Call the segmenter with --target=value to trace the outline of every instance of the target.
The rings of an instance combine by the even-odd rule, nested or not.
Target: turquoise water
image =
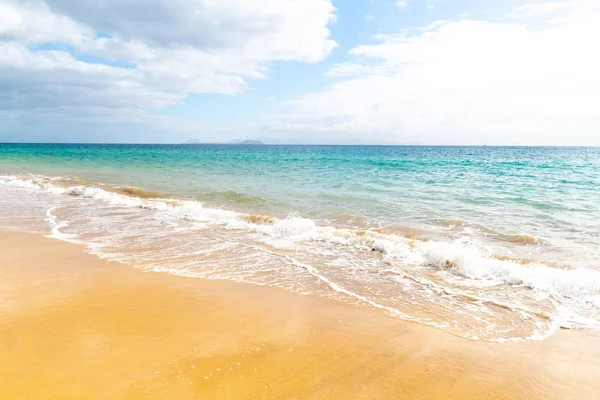
[[[567,320],[582,326],[595,326],[600,305],[600,148],[583,148],[345,146],[144,145],[74,145],[0,144],[0,175],[4,176],[0,194],[4,211],[0,215],[6,223],[39,217],[54,234],[83,242],[98,253],[140,266],[203,277],[240,280],[375,306],[400,317],[434,325],[467,337],[510,340],[548,332]],[[172,243],[154,254],[148,252],[153,237]],[[515,308],[513,314],[489,308],[486,301]],[[459,305],[467,296],[476,296],[478,304]],[[122,191],[129,186],[156,193]],[[476,316],[467,321],[460,321],[465,312]],[[117,246],[120,240],[138,253]],[[214,265],[219,264],[233,265],[228,271]],[[171,197],[159,200],[146,197]]]

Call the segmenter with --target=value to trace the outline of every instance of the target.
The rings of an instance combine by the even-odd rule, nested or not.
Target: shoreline
[[[540,399],[597,398],[600,385],[600,335],[594,332],[561,330],[548,339],[538,342],[506,343],[472,342],[420,324],[403,321],[366,307],[349,305],[318,297],[290,293],[283,290],[226,281],[213,281],[149,272],[102,260],[85,252],[83,247],[30,233],[0,230],[0,360],[0,386],[5,399],[71,398],[168,399],[220,398],[369,399],[417,398],[422,399]]]
[[[75,177],[17,175],[0,177],[7,210],[0,210],[0,219],[11,221],[14,217],[43,231],[50,226],[55,238],[65,240],[87,233],[86,244],[97,248],[98,256],[143,267],[152,263],[155,270],[201,277],[215,277],[275,286],[301,293],[313,293],[335,298],[348,297],[349,303],[365,301],[377,308],[385,309],[403,318],[443,329],[453,334],[477,340],[502,341],[536,340],[554,333],[559,327],[578,328],[585,325],[598,328],[598,290],[600,270],[560,261],[566,255],[554,249],[543,237],[488,228],[460,219],[434,222],[431,230],[403,225],[371,224],[359,214],[348,215],[336,222],[293,213],[286,216],[252,210],[213,208],[193,199],[157,198],[158,193],[132,186],[117,186]],[[11,206],[22,202],[25,206],[15,215]],[[221,252],[224,244],[232,246],[233,252]],[[189,245],[191,252],[171,251]],[[122,213],[111,212],[112,206],[118,206]],[[199,254],[196,243],[204,243]],[[546,250],[555,255],[548,260]],[[578,258],[575,251],[569,259]],[[351,222],[357,216],[359,223]]]

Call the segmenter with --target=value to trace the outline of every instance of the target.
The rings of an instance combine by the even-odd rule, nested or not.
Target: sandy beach
[[[600,55],[594,50],[600,31],[600,0],[449,1],[445,0],[0,0],[0,400],[600,400]]]
[[[352,306],[316,297],[292,294],[276,289],[222,281],[209,281],[138,270],[118,263],[107,262],[86,253],[83,247],[32,234],[4,231],[0,233],[0,398],[5,399],[397,399],[597,399],[600,394],[600,335],[584,331],[562,330],[546,341],[505,344],[468,341],[431,328],[399,320],[364,306]]]

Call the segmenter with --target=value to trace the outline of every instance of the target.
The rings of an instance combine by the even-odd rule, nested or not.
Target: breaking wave
[[[280,218],[273,216],[241,213],[230,210],[207,207],[198,201],[172,198],[166,195],[137,188],[119,187],[114,188],[90,184],[67,185],[64,178],[53,178],[34,176],[0,176],[0,184],[9,187],[42,191],[64,196],[74,196],[89,199],[115,206],[158,211],[175,220],[186,220],[220,227],[228,231],[249,232],[260,235],[271,248],[285,250],[296,249],[299,244],[314,243],[324,243],[332,249],[349,249],[367,256],[374,251],[391,265],[398,265],[412,270],[429,269],[443,273],[450,279],[465,279],[475,285],[479,284],[487,287],[504,286],[527,288],[542,297],[547,296],[600,309],[600,272],[594,269],[557,267],[539,261],[520,259],[495,253],[463,239],[451,240],[424,240],[410,234],[392,233],[383,229],[359,229],[322,225],[312,220],[296,215]],[[393,308],[344,287],[323,275],[307,263],[295,260],[294,264],[304,268],[311,274],[317,276],[334,290],[350,295],[358,300],[393,312]],[[77,235],[61,233],[61,229],[67,227],[67,222],[60,222],[50,209],[47,214],[47,220],[51,224],[53,237],[75,242]],[[508,241],[529,245],[537,243],[539,239],[524,235],[512,237],[505,235]],[[600,328],[598,320],[579,318],[586,327]],[[546,325],[547,332],[554,330],[562,324],[551,321]],[[463,221],[446,221],[442,225],[451,227],[463,224]],[[396,314],[407,319],[412,319],[399,310]],[[502,303],[494,302],[499,308]],[[570,320],[578,320],[577,315]],[[547,320],[554,318],[546,315]]]

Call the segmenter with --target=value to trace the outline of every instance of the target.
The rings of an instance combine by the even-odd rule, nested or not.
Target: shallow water
[[[404,319],[432,325],[467,338],[500,341],[544,338],[560,327],[600,329],[600,148],[400,147],[354,146],[89,145],[0,145],[0,225],[45,232],[63,240],[82,242],[99,256],[145,268],[214,279],[238,280],[367,305]]]

